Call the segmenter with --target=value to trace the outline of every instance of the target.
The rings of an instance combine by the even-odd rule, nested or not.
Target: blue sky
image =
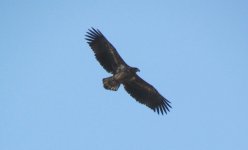
[[[201,1],[193,0],[166,1],[162,0],[154,1],[139,1],[127,0],[123,1],[99,0],[68,1],[63,0],[45,1],[18,1],[0,0],[0,42],[0,150],[71,150],[94,149],[109,150],[113,149],[124,150],[152,150],[157,149],[180,150],[231,150],[235,149],[248,150],[248,108],[248,7],[248,2],[243,0],[205,0]],[[116,92],[104,90],[101,79],[110,76],[99,64],[95,59],[91,50],[84,40],[85,33],[89,27],[98,28],[117,49],[127,63],[140,69],[139,75],[157,88],[159,92],[172,102],[171,112],[164,116],[158,115],[143,105],[138,103],[126,93],[122,87]]]

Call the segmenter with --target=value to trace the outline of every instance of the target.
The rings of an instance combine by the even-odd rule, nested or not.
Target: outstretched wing
[[[85,36],[87,37],[85,38],[87,41],[87,42],[93,51],[97,60],[98,60],[105,70],[109,72],[110,73],[116,73],[117,69],[120,65],[126,65],[126,64],[114,47],[104,36],[98,29],[91,28],[93,29],[89,29],[89,30]]]
[[[125,90],[134,98],[139,102],[147,106],[158,113],[167,113],[167,111],[171,111],[168,109],[171,108],[171,107],[169,103],[171,102],[169,101],[161,95],[160,94],[154,87],[145,81],[137,75],[136,75],[128,81],[124,83],[123,82]]]

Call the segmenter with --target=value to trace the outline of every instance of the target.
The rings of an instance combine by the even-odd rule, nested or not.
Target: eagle
[[[153,111],[163,115],[164,113],[167,114],[171,107],[170,101],[163,97],[152,85],[148,83],[136,74],[140,71],[138,68],[129,66],[122,58],[114,47],[100,31],[100,30],[94,28],[90,28],[86,33],[86,40],[90,47],[93,51],[96,58],[99,62],[102,67],[108,72],[112,74],[112,76],[103,79],[103,87],[108,90],[117,91],[121,84],[123,85],[125,90],[137,101],[145,105],[153,110]]]

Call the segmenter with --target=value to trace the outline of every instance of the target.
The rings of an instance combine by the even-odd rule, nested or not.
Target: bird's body
[[[87,33],[86,38],[95,55],[97,60],[98,60],[105,70],[114,75],[103,79],[103,84],[104,88],[113,91],[117,91],[121,84],[123,84],[126,91],[139,102],[147,106],[155,111],[163,113],[169,111],[170,105],[168,100],[161,95],[159,93],[154,87],[145,81],[136,74],[139,70],[139,69],[135,67],[131,67],[125,63],[116,50],[112,45],[104,36],[99,30],[92,28]]]
[[[127,66],[120,66],[117,70],[117,71],[113,76],[106,78],[103,79],[103,82],[104,88],[115,91],[119,89],[120,84],[125,84],[125,83],[130,81],[131,80],[135,77],[137,71],[140,71],[136,68],[135,68]]]

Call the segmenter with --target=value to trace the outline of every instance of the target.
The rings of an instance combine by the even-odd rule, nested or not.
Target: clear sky
[[[248,150],[248,1],[242,0],[180,0],[176,1],[160,0],[156,1],[132,0],[119,1],[109,0],[41,0],[0,0],[0,7],[0,141],[0,150],[183,150]],[[91,27],[98,28],[117,49],[127,63],[140,69],[139,75],[154,86],[164,96],[172,102],[173,109],[166,115],[158,115],[148,108],[138,103],[126,93],[122,86],[117,92],[106,91],[102,85],[102,78],[110,76],[99,64],[94,57],[93,53],[84,39],[85,32]]]

